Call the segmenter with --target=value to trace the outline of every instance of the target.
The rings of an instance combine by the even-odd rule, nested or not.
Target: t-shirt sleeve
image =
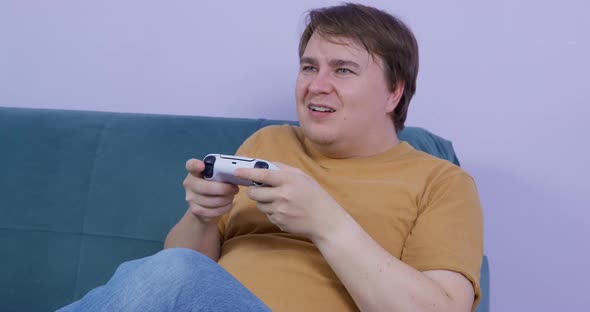
[[[258,148],[258,142],[260,135],[260,130],[259,130],[253,134],[244,141],[235,153],[236,156],[253,157],[255,152]],[[229,218],[229,212],[223,215],[218,222],[218,226],[220,233],[221,240],[223,241],[228,218]],[[239,188],[242,189],[242,187]]]
[[[483,222],[482,211],[476,186],[472,178],[463,171],[440,179],[428,187],[423,199],[417,220],[407,239],[402,252],[401,260],[420,271],[433,270],[449,270],[463,274],[473,285],[476,296],[474,307],[479,300],[480,294],[479,282],[481,265],[483,257]]]

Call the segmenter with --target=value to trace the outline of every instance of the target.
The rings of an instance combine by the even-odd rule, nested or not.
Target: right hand
[[[191,159],[186,162],[187,178],[182,182],[186,192],[185,198],[189,206],[190,211],[200,222],[207,223],[217,222],[218,219],[232,208],[234,196],[239,192],[238,186],[224,183],[206,180],[202,178],[202,172],[206,165],[200,160],[196,159]]]

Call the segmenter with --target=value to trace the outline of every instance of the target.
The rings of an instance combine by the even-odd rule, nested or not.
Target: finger
[[[194,200],[189,201],[195,203],[202,207],[207,208],[213,209],[221,207],[232,204],[233,200],[233,196],[195,196]]]
[[[205,220],[217,218],[228,212],[232,207],[232,205],[228,205],[214,209],[213,209],[202,207],[198,205],[191,205],[190,208],[191,213],[196,216],[200,218],[201,220]]]
[[[240,168],[235,170],[234,175],[237,177],[253,181],[267,185],[274,186],[278,186],[283,184],[285,180],[284,176],[286,172],[281,172],[281,170],[256,169],[244,168]]]
[[[252,186],[248,187],[247,194],[249,198],[257,202],[264,203],[269,203],[274,201],[277,197],[277,191],[276,187],[260,186]]]
[[[273,213],[270,213],[266,214],[268,220],[276,226],[282,231],[287,232],[285,224],[282,222],[280,214]]]
[[[300,170],[298,169],[290,166],[280,162],[272,162],[272,164],[276,165],[278,168],[284,171],[290,172],[294,172]]]
[[[201,173],[204,169],[205,168],[205,164],[200,160],[196,159],[192,158],[194,159],[189,159],[186,163],[185,167],[188,172],[195,176],[200,177]]]
[[[268,203],[257,202],[257,208],[263,213],[269,216],[273,215],[273,205]]]
[[[183,185],[188,192],[190,192],[206,196],[223,196],[234,195],[239,192],[239,188],[235,185],[215,181],[211,181],[205,180],[199,177],[196,177],[191,174],[189,174],[183,183]]]

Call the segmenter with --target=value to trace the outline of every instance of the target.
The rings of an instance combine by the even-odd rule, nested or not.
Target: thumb
[[[197,159],[189,159],[186,163],[185,167],[188,172],[195,176],[200,176],[201,172],[205,169],[205,165],[201,160]]]

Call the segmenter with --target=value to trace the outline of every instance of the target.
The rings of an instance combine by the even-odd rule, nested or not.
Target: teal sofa
[[[52,311],[82,297],[87,291],[106,282],[121,262],[158,253],[168,231],[186,210],[182,182],[186,174],[184,166],[187,159],[204,157],[209,152],[232,154],[242,141],[258,129],[267,125],[293,122],[270,120],[113,113],[0,107],[0,261],[0,311]],[[417,148],[459,164],[450,142],[419,128],[407,128],[399,136]],[[489,310],[489,277],[487,259],[484,258],[481,280],[484,296],[477,311],[485,312]]]

